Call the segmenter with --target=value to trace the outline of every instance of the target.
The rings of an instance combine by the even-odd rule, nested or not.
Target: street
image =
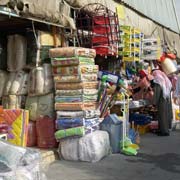
[[[141,148],[139,152],[138,156],[127,156],[120,154],[113,154],[103,159],[99,162],[95,163],[77,162],[65,161],[63,160],[57,161],[49,166],[49,169],[46,174],[47,174],[48,180],[110,180],[180,180],[180,131],[173,131],[169,137],[159,137],[153,134],[148,134],[141,136]]]

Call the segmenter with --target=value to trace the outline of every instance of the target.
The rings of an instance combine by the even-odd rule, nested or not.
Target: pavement
[[[80,162],[75,162],[60,160],[56,161],[50,165],[46,173],[48,180],[111,180],[180,180],[180,131],[173,131],[169,137],[159,137],[153,134],[148,134],[141,136],[141,143],[139,152],[137,156],[128,156],[120,154],[113,154],[106,157],[100,161],[96,163]]]

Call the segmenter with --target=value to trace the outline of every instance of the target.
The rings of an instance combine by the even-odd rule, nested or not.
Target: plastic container
[[[161,60],[161,66],[164,72],[168,75],[173,73],[177,71],[177,67],[174,62],[176,60],[173,60],[169,58],[165,58],[162,62]]]
[[[116,114],[111,114],[109,115],[108,115],[100,125],[100,129],[108,132],[109,134],[110,140],[110,144],[112,149],[112,153],[119,153],[120,151],[119,144],[122,138],[122,122],[118,117]]]
[[[37,146],[40,148],[52,148],[56,147],[57,144],[55,138],[54,134],[55,132],[55,123],[54,119],[51,118],[47,116],[43,116],[45,117],[41,117],[37,119],[36,124],[37,140]]]

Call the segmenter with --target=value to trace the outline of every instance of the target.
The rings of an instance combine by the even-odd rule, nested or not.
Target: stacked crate
[[[95,4],[90,4],[79,10],[76,19],[76,23],[78,39],[81,46],[84,47],[92,48],[96,50],[96,54],[102,56],[117,56],[118,54],[119,29],[118,17],[117,14],[110,10],[106,7],[102,5],[98,6],[98,7],[92,14],[87,11],[90,7],[94,9]]]
[[[85,134],[93,131],[99,128],[99,115],[97,99],[98,93],[98,83],[97,78],[98,70],[98,66],[94,64],[95,50],[84,48],[66,47],[64,48],[56,48],[50,50],[51,61],[53,68],[54,79],[55,85],[55,94],[56,92],[55,101],[55,109],[57,114],[56,125],[58,130],[55,135],[57,140],[69,136],[79,135],[81,136]]]
[[[119,46],[119,56],[120,54],[123,58],[123,61],[128,62],[139,61],[140,59],[141,54],[142,50],[142,43],[143,35],[139,29],[134,28],[130,26],[120,26],[121,44]]]

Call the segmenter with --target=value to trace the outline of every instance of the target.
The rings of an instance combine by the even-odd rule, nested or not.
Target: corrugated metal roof
[[[180,33],[177,20],[173,2],[173,0],[121,0],[125,3],[133,8],[151,19],[164,26],[178,33]]]

